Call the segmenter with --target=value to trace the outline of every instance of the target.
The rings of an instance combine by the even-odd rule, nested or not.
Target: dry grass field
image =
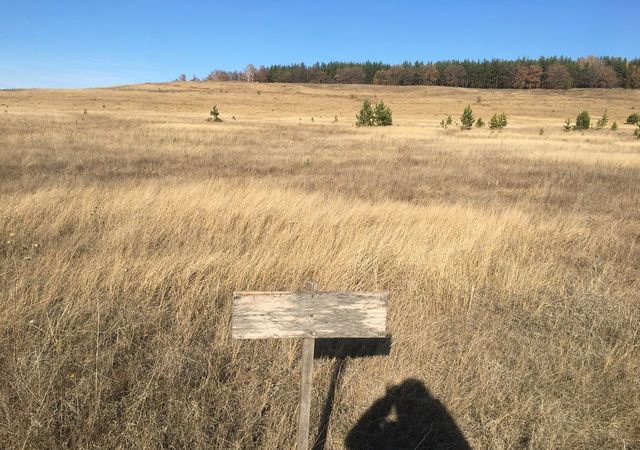
[[[363,413],[391,387],[411,378],[422,382],[434,400],[411,411],[420,448],[447,448],[446,410],[472,448],[481,449],[640,449],[640,143],[623,120],[640,106],[640,90],[502,91],[422,87],[334,86],[217,83],[176,83],[83,90],[0,91],[0,448],[147,448],[292,449],[296,431],[300,344],[296,340],[230,341],[232,290],[295,290],[312,278],[325,290],[390,290],[389,329],[393,338],[389,356],[316,360],[311,418],[313,441],[328,407],[331,412],[324,449],[340,449]],[[504,131],[443,129],[437,125],[448,113],[457,118],[468,103],[486,122],[494,112],[506,111],[510,123]],[[393,110],[393,127],[356,129],[355,114],[364,98],[383,99]],[[596,117],[606,109],[620,131],[562,132],[563,121],[587,108]],[[212,104],[218,104],[224,123],[206,122]]]

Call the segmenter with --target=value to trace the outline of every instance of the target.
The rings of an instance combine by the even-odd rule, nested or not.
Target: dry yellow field
[[[333,86],[221,83],[176,83],[82,90],[0,91],[0,446],[7,448],[148,448],[291,449],[295,440],[300,346],[296,340],[231,342],[229,328],[232,290],[296,290],[311,278],[326,290],[390,290],[389,329],[394,339],[388,356],[316,360],[311,421],[315,449],[367,448],[366,439],[356,440],[359,418],[383,396],[397,395],[396,424],[406,442],[387,442],[389,448],[462,448],[466,443],[476,449],[640,448],[640,143],[623,120],[640,106],[638,90],[500,91],[427,87]],[[504,131],[443,129],[437,125],[449,113],[457,119],[467,103],[485,120],[504,110],[510,123]],[[393,109],[393,127],[355,128],[355,114],[364,98],[383,99]],[[562,132],[563,121],[585,109],[597,117],[607,110],[619,131]],[[218,104],[224,123],[206,122],[212,105]]]

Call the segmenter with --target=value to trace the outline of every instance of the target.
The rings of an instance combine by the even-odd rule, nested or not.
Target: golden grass
[[[334,402],[325,448],[343,448],[345,437],[361,415],[392,384],[416,377],[444,404],[473,448],[637,448],[640,444],[640,146],[623,120],[640,102],[639,91],[606,90],[540,91],[496,91],[446,88],[185,83],[88,90],[0,92],[0,145],[0,441],[8,448],[291,448],[294,442],[299,373],[299,343],[294,341],[229,342],[231,291],[236,290],[293,290],[312,278],[325,290],[391,290],[389,327],[394,339],[390,355],[348,360]],[[467,103],[485,120],[504,109],[511,123],[503,132],[443,130],[436,125],[449,113],[457,117]],[[380,129],[358,129],[351,124],[364,97],[382,99],[392,108],[397,126]],[[563,133],[562,122],[584,109],[597,116],[606,109],[622,130]],[[334,361],[316,361],[311,437],[316,436]],[[212,105],[217,102],[224,122],[216,125],[205,121]]]

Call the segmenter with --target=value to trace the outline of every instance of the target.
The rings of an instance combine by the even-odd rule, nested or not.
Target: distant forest
[[[203,80],[290,83],[376,84],[381,85],[429,85],[480,88],[560,89],[577,88],[640,88],[640,58],[630,60],[619,57],[604,57],[588,56],[577,59],[562,57],[542,57],[538,59],[501,60],[497,59],[478,61],[466,60],[460,61],[456,60],[433,62],[408,62],[398,65],[367,61],[363,63],[343,62],[318,63],[311,65],[300,64],[263,66],[256,68],[250,63],[244,71],[214,70],[205,78],[192,77],[191,81]],[[186,75],[181,74],[176,81],[187,81]]]

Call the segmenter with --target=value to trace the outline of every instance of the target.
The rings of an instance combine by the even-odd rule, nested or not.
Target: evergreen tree
[[[374,125],[374,113],[369,100],[365,99],[362,106],[360,111],[356,116],[356,126],[370,126]]]
[[[375,126],[388,126],[392,125],[392,113],[389,107],[385,106],[382,100],[375,105],[375,108],[373,114],[373,118]]]
[[[489,128],[492,129],[497,129],[499,130],[507,126],[507,117],[505,113],[504,112],[500,114],[494,114],[490,120],[489,124]]]
[[[460,118],[461,122],[461,129],[471,129],[475,121],[473,116],[473,112],[469,104],[464,110]]]
[[[210,112],[210,116],[208,120],[210,121],[217,122],[222,122],[222,119],[219,118],[219,114],[220,114],[218,110],[217,105],[214,105]]]
[[[608,115],[606,109],[602,117],[596,123],[596,129],[601,129],[607,126],[608,122]]]
[[[451,125],[453,122],[451,115],[448,115],[446,119],[445,119],[440,122],[440,126],[445,129],[447,129],[449,125]]]
[[[636,124],[640,123],[640,115],[637,113],[631,113],[633,114],[629,115],[626,121],[627,124]]]
[[[497,117],[499,118],[499,122],[502,128],[503,128],[507,126],[507,117],[505,113],[503,112]]]
[[[588,112],[587,111],[583,111],[577,116],[576,120],[576,124],[575,128],[578,130],[585,130],[590,128],[590,116]]]

